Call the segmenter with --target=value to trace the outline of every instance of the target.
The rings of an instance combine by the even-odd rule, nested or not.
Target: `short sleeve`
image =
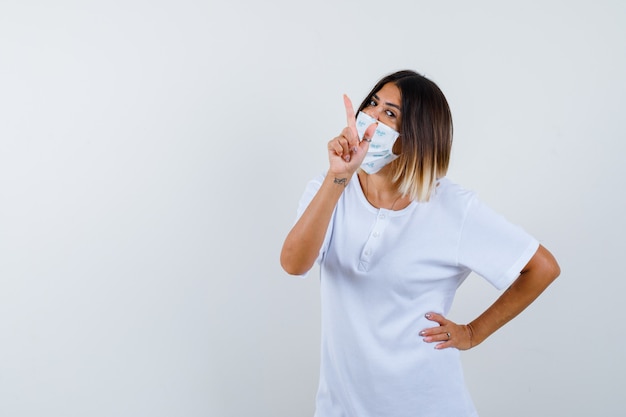
[[[469,202],[459,241],[458,261],[460,265],[464,266],[480,275],[498,289],[503,289],[509,286],[519,275],[521,271],[538,249],[539,242],[520,227],[511,223],[481,202],[475,196]]]
[[[298,206],[296,221],[300,218],[320,188],[325,178],[325,174],[320,174],[319,176],[309,181],[300,199]],[[324,241],[320,249],[316,262],[317,263],[321,262],[328,246],[330,240],[333,222],[334,222],[335,213],[334,211],[326,232]],[[306,274],[302,275],[306,277]]]

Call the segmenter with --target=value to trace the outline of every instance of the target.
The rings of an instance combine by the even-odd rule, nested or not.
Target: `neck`
[[[402,196],[393,182],[390,177],[381,171],[375,174],[368,174],[362,171],[359,172],[359,179],[366,198],[374,207],[392,210],[398,210],[407,206],[410,202],[407,196]]]

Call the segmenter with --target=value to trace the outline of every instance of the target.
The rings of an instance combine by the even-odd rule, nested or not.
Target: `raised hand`
[[[352,103],[348,96],[343,95],[347,121],[347,125],[342,131],[340,135],[332,139],[328,144],[328,148],[330,167],[329,171],[334,174],[339,175],[346,175],[349,179],[361,164],[369,147],[369,143],[378,124],[374,123],[367,128],[363,136],[364,140],[359,141],[356,125],[356,121],[355,114]]]

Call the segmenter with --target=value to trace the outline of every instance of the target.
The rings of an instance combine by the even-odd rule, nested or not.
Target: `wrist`
[[[467,332],[468,330],[469,340],[470,346],[468,347],[472,348],[478,344],[475,340],[474,331],[474,330],[471,323],[468,323],[466,326]]]
[[[471,347],[474,347],[482,343],[486,339],[488,335],[481,334],[481,330],[480,325],[475,321],[471,321],[473,322],[467,324],[466,327],[468,331],[470,338]]]
[[[338,172],[333,172],[329,170],[326,176],[326,178],[332,185],[337,186],[342,188],[342,189],[346,187],[350,181],[353,175],[352,173],[342,172],[336,173]]]

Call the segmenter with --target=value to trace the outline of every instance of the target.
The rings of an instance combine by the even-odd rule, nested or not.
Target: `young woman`
[[[350,100],[344,96],[348,127],[328,143],[329,170],[308,184],[300,202],[297,221],[285,240],[281,255],[281,265],[289,274],[304,275],[318,260],[321,274],[322,330],[321,372],[316,404],[316,417],[435,417],[460,417],[477,415],[464,384],[458,351],[475,347],[528,306],[559,274],[559,266],[551,254],[531,236],[482,204],[475,195],[446,178],[452,143],[452,119],[448,104],[441,90],[430,80],[412,71],[401,71],[386,76],[378,82],[360,106],[356,117]],[[457,288],[473,270],[499,289],[507,288],[495,303],[469,324],[458,324],[446,318]]]

